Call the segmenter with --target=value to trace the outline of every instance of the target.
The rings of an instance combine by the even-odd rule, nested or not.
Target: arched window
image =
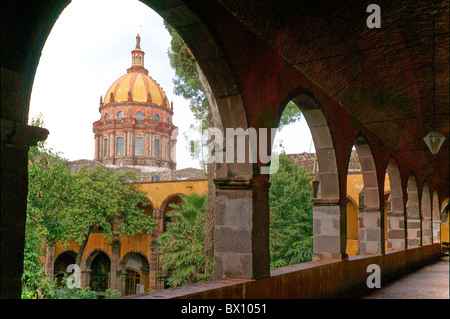
[[[158,121],[160,121],[160,116],[157,112],[154,116],[154,119]]]
[[[119,111],[117,114],[117,119],[119,119],[120,121],[120,119],[124,118],[125,114],[123,111]]]
[[[109,120],[109,114],[106,112],[104,115],[104,119],[105,121]]]
[[[170,124],[170,117],[168,117],[167,120],[167,124]]]
[[[143,120],[144,118],[144,113],[140,112],[142,111],[137,111],[135,114],[136,121],[137,120]]]

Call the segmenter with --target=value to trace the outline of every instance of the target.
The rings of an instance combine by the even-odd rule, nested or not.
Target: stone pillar
[[[18,75],[2,68],[2,108],[1,129],[1,225],[1,263],[0,267],[1,293],[1,298],[20,298],[22,287],[21,279],[23,271],[23,254],[25,242],[25,231],[27,204],[28,182],[28,151],[30,146],[36,145],[38,141],[42,141],[46,139],[49,132],[45,129],[26,125],[26,118],[14,120],[3,118],[7,113],[3,106],[7,105],[9,109],[14,110],[20,115],[19,105],[23,105],[21,99],[25,85]]]
[[[420,208],[417,193],[417,191],[408,191],[408,200],[406,208],[407,210],[407,228],[408,248],[416,247],[421,245],[421,221],[419,212]]]
[[[80,288],[82,289],[90,286],[90,277],[91,269],[89,269],[83,268],[85,269],[81,269],[81,276],[80,280],[81,280],[80,284]]]
[[[237,278],[256,279],[270,276],[269,228],[269,201],[268,196],[269,184],[267,175],[259,175],[256,179],[249,176],[226,178],[216,178],[214,181],[216,185],[215,218],[215,243],[214,248],[215,252],[214,279],[231,278]]]
[[[425,245],[432,244],[432,225],[431,216],[429,217],[423,217],[422,222],[422,245]]]
[[[149,258],[149,281],[148,286],[150,291],[158,290],[163,288],[159,286],[159,281],[158,277],[160,272],[159,271],[159,261],[158,256],[157,249],[154,243],[153,243],[157,236],[152,236],[152,242],[149,247],[150,251]]]
[[[382,249],[381,226],[381,215],[379,207],[369,204],[375,204],[373,203],[367,203],[370,196],[367,192],[368,190],[364,189],[360,192],[359,201],[359,206],[358,210],[359,220],[360,252],[361,255],[374,255],[381,254],[384,249]]]
[[[111,248],[111,260],[110,275],[110,279],[109,288],[111,289],[120,291],[120,285],[119,281],[120,271],[120,251],[121,245],[120,240],[116,239],[112,241]]]
[[[405,233],[404,220],[403,201],[403,197],[394,197],[394,193],[391,194],[388,200],[387,210],[386,214],[387,214],[387,232],[388,250],[398,250],[405,249]]]
[[[313,252],[312,260],[331,259],[346,259],[345,250],[345,244],[342,244],[342,239],[346,240],[346,227],[342,227],[341,214],[342,208],[338,199],[329,199],[313,198],[313,233],[314,237]]]

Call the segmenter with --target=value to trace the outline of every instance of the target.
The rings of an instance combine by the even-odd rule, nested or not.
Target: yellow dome
[[[122,76],[112,84],[105,95],[103,103],[134,101],[135,102],[149,102],[160,105],[168,106],[169,104],[165,93],[157,83],[148,74],[148,70],[144,68],[144,53],[140,48],[140,37],[138,33],[136,40],[136,47],[132,52],[132,66],[127,71],[127,73]]]
[[[112,102],[111,97],[111,92],[114,102],[118,102],[129,101],[129,97],[131,97],[131,101],[140,102],[148,102],[150,99],[152,103],[160,105],[168,105],[167,97],[159,85],[149,76],[142,72],[130,72],[118,78],[112,85],[111,85],[106,94],[104,100],[105,104]]]

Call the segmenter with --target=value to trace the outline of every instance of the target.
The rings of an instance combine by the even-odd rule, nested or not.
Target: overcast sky
[[[164,27],[162,18],[150,8],[136,0],[73,0],[62,13],[56,22],[45,44],[34,81],[31,98],[29,120],[41,113],[46,127],[50,132],[47,142],[48,147],[60,152],[68,160],[85,159],[94,159],[94,135],[92,130],[93,122],[100,118],[99,107],[100,96],[104,96],[109,87],[117,78],[126,73],[126,69],[131,66],[131,51],[135,46],[137,33],[141,35],[141,48],[145,53],[145,66],[151,75],[160,85],[174,104],[173,122],[179,129],[177,148],[177,168],[199,167],[198,161],[190,158],[183,133],[187,131],[190,124],[195,122],[189,108],[189,102],[173,93],[173,84],[174,72],[170,65],[167,53],[170,43],[170,35]],[[286,153],[314,152],[309,129],[304,119],[277,132],[275,146],[282,142]]]

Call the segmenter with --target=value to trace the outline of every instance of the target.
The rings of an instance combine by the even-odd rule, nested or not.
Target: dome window
[[[109,114],[106,112],[104,115],[104,119],[105,121],[109,120]]]
[[[136,121],[137,120],[143,120],[144,118],[144,113],[140,112],[142,111],[137,111],[135,114]]]
[[[135,156],[143,156],[143,138],[139,137],[136,137],[135,142]]]
[[[167,124],[170,124],[170,118],[168,116],[167,120]]]
[[[124,138],[122,137],[118,137],[117,139],[116,146],[117,144],[116,155],[119,156],[123,156],[124,154]]]
[[[154,118],[156,121],[160,121],[160,116],[157,112],[154,116]]]
[[[117,119],[119,120],[124,118],[125,114],[123,111],[119,111],[117,114]]]

